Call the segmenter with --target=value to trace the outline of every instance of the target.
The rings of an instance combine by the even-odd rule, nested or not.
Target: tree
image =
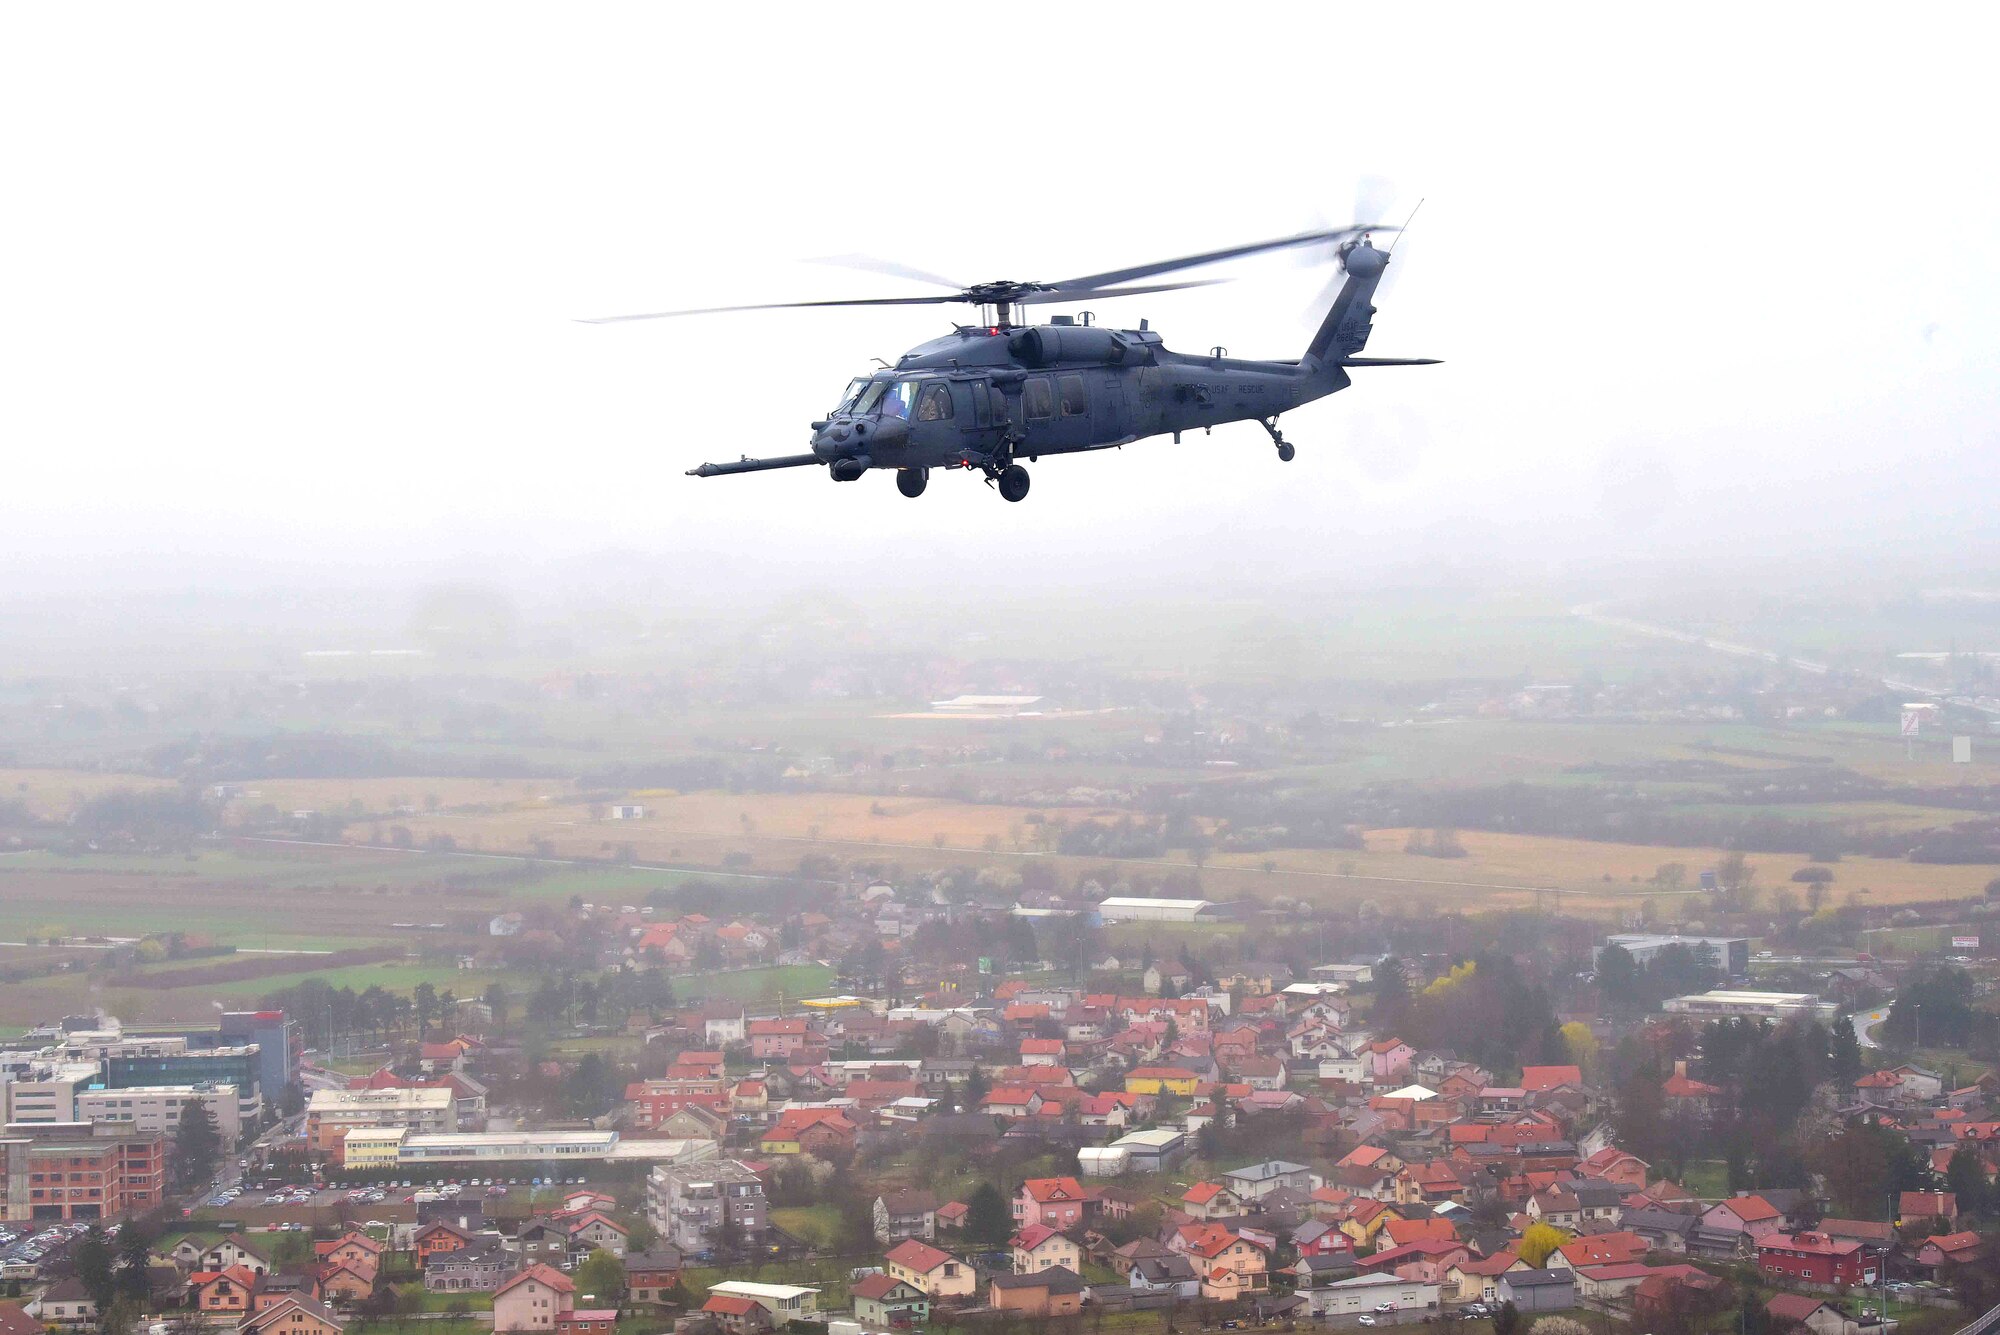
[[[110,1307],[116,1291],[113,1252],[107,1235],[98,1223],[92,1221],[76,1245],[72,1261],[76,1277],[101,1310]]]
[[[485,1004],[491,1013],[496,1031],[504,1033],[507,1027],[507,1016],[512,1003],[512,994],[504,984],[496,982],[486,988],[483,999]]]
[[[967,1112],[976,1111],[990,1092],[990,1081],[981,1067],[975,1062],[971,1068],[964,1083],[961,1101],[961,1110]]]
[[[1407,972],[1401,960],[1393,955],[1383,959],[1373,970],[1375,998],[1370,1021],[1377,1025],[1399,1023],[1407,1013],[1410,1003],[1410,990]]]
[[[966,1230],[971,1239],[986,1242],[995,1242],[1005,1239],[1013,1230],[1011,1212],[1007,1201],[991,1183],[981,1183],[967,1199]]]
[[[418,984],[413,991],[413,1004],[418,1027],[419,1041],[426,1041],[432,1021],[439,1013],[439,1002],[436,988],[427,981]]]
[[[1589,1025],[1580,1021],[1574,1021],[1561,1026],[1560,1032],[1571,1063],[1584,1067],[1592,1065],[1597,1055],[1599,1043]]]
[[[176,1177],[184,1187],[208,1182],[215,1174],[221,1151],[221,1139],[212,1113],[204,1099],[196,1096],[184,1104],[175,1140],[174,1156]]]
[[[1901,1133],[1857,1119],[1807,1148],[1810,1167],[1825,1179],[1828,1195],[1841,1216],[1870,1219],[1892,1192],[1930,1189],[1932,1176],[1926,1156]]]
[[[1979,1155],[1966,1144],[1961,1144],[1953,1153],[1947,1165],[1945,1176],[1946,1189],[1954,1193],[1960,1215],[1980,1215],[1986,1212],[1990,1187]]]
[[[1531,1335],[1592,1335],[1591,1331],[1583,1322],[1571,1317],[1553,1316],[1542,1318],[1536,1321],[1531,1328]]]
[[[625,1290],[626,1276],[624,1264],[618,1257],[603,1249],[594,1249],[575,1273],[574,1280],[579,1297],[594,1296],[597,1300],[592,1306],[620,1306]]]
[[[1742,851],[1731,851],[1720,859],[1715,870],[1720,902],[1723,908],[1733,911],[1746,911],[1755,908],[1754,883],[1757,869],[1749,864]]]
[[[1570,1240],[1572,1235],[1566,1231],[1546,1223],[1536,1223],[1529,1226],[1523,1233],[1516,1252],[1531,1267],[1539,1269],[1553,1253]]]
[[[141,1304],[151,1295],[148,1268],[152,1240],[147,1231],[136,1219],[129,1219],[120,1226],[116,1236],[117,1266],[116,1285],[123,1296]]]
[[[1493,1335],[1523,1335],[1525,1323],[1514,1303],[1505,1301],[1492,1317]]]

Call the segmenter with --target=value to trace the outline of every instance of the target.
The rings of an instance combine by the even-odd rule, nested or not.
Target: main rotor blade
[[[848,268],[961,290],[970,285],[893,261],[863,254],[847,254],[834,256],[819,257],[806,261],[810,263]]]
[[[734,312],[780,309],[838,307],[891,306],[952,303],[967,300],[960,293],[914,297],[767,303],[678,310],[581,319],[582,323],[600,324]]]
[[[1341,241],[1372,231],[1394,231],[1393,227],[1385,225],[1354,225],[1349,227],[1305,232],[1293,236],[1221,249],[1165,261],[1064,280],[1049,286],[1056,288],[1099,288],[1187,268],[1192,268],[1268,251],[1294,248],[1329,241]]]
[[[1018,299],[1020,304],[1043,304],[1093,298],[1110,298],[1219,285],[1231,281],[1226,279],[1208,279],[1130,286],[1077,288],[1061,287],[1028,293]]]

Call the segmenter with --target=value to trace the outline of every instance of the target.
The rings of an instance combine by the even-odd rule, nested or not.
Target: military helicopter
[[[1370,303],[1391,255],[1373,245],[1371,234],[1397,228],[1355,224],[1052,282],[1002,280],[964,286],[903,266],[868,260],[861,267],[960,289],[937,295],[755,304],[608,317],[590,324],[754,310],[965,303],[980,307],[980,320],[906,352],[893,367],[853,380],[828,416],[812,423],[811,453],[703,464],[687,475],[711,477],[822,465],[835,482],[855,482],[872,470],[892,471],[904,497],[922,495],[932,469],[979,470],[1009,503],[1026,498],[1031,478],[1019,460],[1104,449],[1239,421],[1255,421],[1267,432],[1281,461],[1292,461],[1296,449],[1277,426],[1281,413],[1349,387],[1352,368],[1436,364],[1436,359],[1363,357],[1375,309]],[[1152,278],[1265,252],[1330,246],[1344,274],[1331,308],[1300,358],[1274,360],[1236,359],[1219,346],[1202,355],[1171,352],[1144,319],[1136,330],[1097,327],[1090,313],[1051,316],[1047,324],[1016,324],[1015,313],[1033,305],[1154,293],[1210,285],[1219,278],[1147,283]]]

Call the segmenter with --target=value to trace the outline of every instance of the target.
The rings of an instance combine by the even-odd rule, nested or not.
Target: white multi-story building
[[[1794,1017],[1830,1021],[1839,1014],[1838,1003],[1823,1000],[1811,994],[1802,994],[1719,989],[1703,993],[1672,998],[1662,1002],[1662,1009],[1669,1013],[1706,1017],[1737,1017],[1781,1020]]]
[[[767,1205],[761,1180],[751,1168],[735,1160],[712,1160],[686,1165],[664,1165],[653,1170],[648,1181],[647,1216],[661,1237],[683,1250],[699,1250],[713,1245],[715,1233],[726,1223],[734,1225],[744,1238],[757,1239],[767,1228]]]
[[[449,1088],[395,1088],[378,1090],[318,1090],[312,1095],[307,1108],[307,1137],[310,1151],[329,1154],[338,1149],[347,1131],[364,1127],[404,1127],[417,1134],[441,1134],[454,1130],[457,1123],[455,1094]]]
[[[48,1061],[35,1064],[24,1074],[5,1084],[5,1122],[10,1123],[74,1123],[89,1119],[78,1116],[77,1095],[100,1077],[100,1065],[95,1062]]]
[[[240,1139],[242,1126],[240,1099],[235,1085],[212,1085],[139,1087],[124,1089],[89,1089],[79,1091],[74,1098],[78,1121],[116,1123],[140,1132],[176,1135],[189,1104],[198,1101],[207,1106],[226,1149],[233,1149]]]

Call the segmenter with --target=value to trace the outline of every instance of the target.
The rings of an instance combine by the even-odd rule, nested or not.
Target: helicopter
[[[893,366],[852,380],[831,413],[813,422],[810,453],[699,465],[686,475],[706,478],[802,467],[824,467],[835,482],[855,482],[871,471],[893,471],[902,496],[922,496],[932,469],[977,470],[1010,503],[1025,499],[1031,480],[1021,460],[1121,447],[1148,438],[1253,420],[1267,432],[1281,462],[1296,456],[1277,424],[1282,413],[1349,387],[1351,368],[1437,364],[1437,359],[1361,357],[1370,335],[1374,295],[1394,249],[1376,249],[1371,234],[1398,228],[1353,224],[1052,282],[1001,280],[965,286],[905,266],[860,260],[860,267],[959,289],[935,295],[753,304],[604,317],[587,324],[776,309],[966,303],[978,306],[981,319],[908,351]],[[1232,359],[1220,345],[1203,355],[1172,352],[1143,318],[1136,330],[1099,327],[1090,313],[1052,315],[1045,324],[1016,324],[1016,314],[1033,305],[1154,293],[1212,285],[1214,277],[1152,283],[1145,280],[1260,253],[1330,245],[1343,274],[1331,308],[1299,358],[1273,360]]]

